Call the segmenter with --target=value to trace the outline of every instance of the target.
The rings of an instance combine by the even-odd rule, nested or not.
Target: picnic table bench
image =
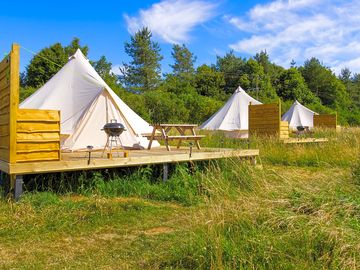
[[[201,150],[199,140],[206,136],[202,135],[196,135],[195,128],[198,126],[194,124],[153,124],[153,130],[151,135],[144,135],[149,139],[149,143],[148,148],[150,151],[153,140],[164,140],[167,151],[171,151],[169,144],[169,141],[174,140],[178,140],[177,148],[179,148],[182,141],[194,141],[197,149]],[[176,131],[180,135],[168,135],[172,131]],[[191,134],[186,134],[187,131],[190,131]]]

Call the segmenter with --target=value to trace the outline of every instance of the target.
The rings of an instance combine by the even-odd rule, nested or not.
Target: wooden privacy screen
[[[281,121],[281,106],[280,102],[275,104],[269,104],[249,105],[249,134],[250,136],[255,134],[259,136],[275,136],[281,138],[279,139],[284,139],[289,137],[289,129],[288,122]]]
[[[17,131],[16,138],[17,142],[16,147],[16,162],[55,160],[60,160],[60,112],[53,110],[19,109],[17,117]]]
[[[313,121],[314,123],[314,127],[331,128],[336,129],[337,125],[337,115],[335,114],[324,114],[320,115],[314,115]]]
[[[19,99],[19,46],[15,44],[12,47],[10,54],[5,57],[0,64],[0,159],[12,163],[16,163],[16,154],[15,150],[16,142],[16,137],[11,135],[16,135],[16,117]]]
[[[58,111],[19,109],[19,45],[13,44],[11,52],[0,62],[0,160],[10,163],[30,161],[60,160],[60,112]]]
[[[289,122],[285,121],[280,121],[280,127],[279,138],[281,139],[285,139],[289,138]]]

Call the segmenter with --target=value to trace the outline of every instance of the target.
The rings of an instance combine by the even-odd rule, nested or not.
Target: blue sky
[[[287,67],[293,58],[298,64],[313,56],[317,57],[336,72],[347,66],[354,72],[360,72],[360,0],[295,0],[253,1],[207,0],[119,1],[72,1],[64,0],[59,2],[51,1],[7,1],[0,6],[0,51],[2,55],[8,51],[12,42],[17,42],[22,46],[36,52],[42,48],[57,42],[68,44],[73,37],[79,37],[82,43],[90,46],[89,58],[94,61],[104,54],[116,67],[129,60],[124,51],[124,44],[139,27],[147,26],[152,30],[155,40],[160,43],[164,59],[162,63],[163,72],[170,71],[172,43],[186,44],[197,57],[197,65],[204,63],[215,63],[217,54],[222,56],[232,48],[238,56],[249,57],[262,50],[267,50],[273,62]],[[33,55],[22,49],[21,54],[22,71]]]

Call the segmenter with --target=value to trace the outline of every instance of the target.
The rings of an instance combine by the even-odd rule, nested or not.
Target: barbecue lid
[[[110,136],[118,136],[124,131],[126,131],[124,124],[118,123],[116,119],[113,119],[110,121],[111,122],[104,125],[102,130],[103,130]]]
[[[115,122],[111,122],[106,124],[105,124],[103,128],[104,129],[121,129],[125,130],[125,126],[123,124]]]

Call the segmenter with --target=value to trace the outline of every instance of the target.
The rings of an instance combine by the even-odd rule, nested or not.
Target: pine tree
[[[171,54],[175,61],[176,62],[172,65],[169,66],[173,69],[173,73],[175,76],[182,77],[186,77],[189,75],[193,75],[195,70],[194,68],[194,64],[196,60],[196,56],[192,53],[189,50],[185,45],[185,44],[182,45],[174,44],[172,49],[172,53]]]
[[[122,72],[121,80],[125,83],[126,87],[134,91],[139,91],[141,92],[155,89],[159,84],[161,75],[160,74],[160,62],[163,58],[160,54],[160,47],[158,43],[151,41],[152,35],[148,28],[144,27],[134,34],[131,38],[130,42],[125,42],[125,51],[132,59],[130,63],[123,63],[123,68],[121,68],[121,74]]]
[[[229,51],[226,55],[222,57],[218,56],[217,57],[216,69],[219,71],[223,73],[225,80],[224,91],[228,94],[232,94],[239,85],[239,83],[240,77],[242,73],[242,69],[245,64],[245,60],[236,56],[233,51]]]
[[[112,63],[107,61],[106,57],[105,56],[101,56],[99,60],[94,62],[92,64],[94,68],[97,72],[107,84],[111,87],[115,85],[117,81],[117,76],[111,71],[112,67]]]

